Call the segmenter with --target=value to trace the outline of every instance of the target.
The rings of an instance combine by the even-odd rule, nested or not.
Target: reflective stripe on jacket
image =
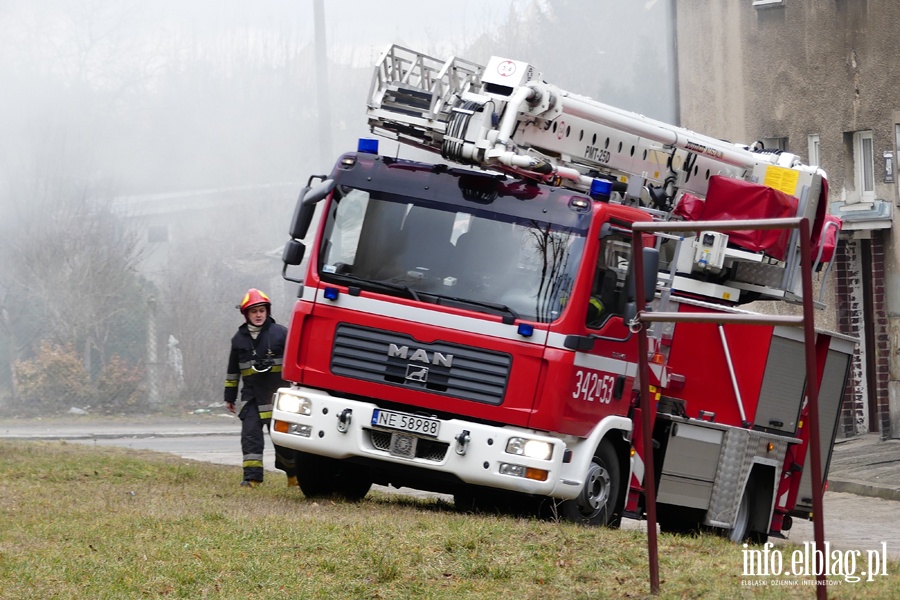
[[[278,388],[286,385],[281,376],[284,353],[288,330],[269,316],[254,341],[245,322],[232,337],[224,388],[224,401],[229,402],[236,402],[239,384],[242,379],[241,399],[247,402],[256,400],[263,419],[270,418],[272,409],[271,402],[272,396]],[[267,416],[262,415],[263,409],[262,405],[266,405]]]

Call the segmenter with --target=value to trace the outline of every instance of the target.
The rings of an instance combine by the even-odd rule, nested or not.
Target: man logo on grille
[[[409,346],[390,343],[387,354],[388,358],[399,358],[410,361],[414,361],[447,368],[451,368],[454,356],[435,351],[429,355],[427,351],[423,349],[410,349]]]
[[[429,368],[411,364],[407,366],[405,379],[408,381],[412,381],[426,384],[428,375]]]

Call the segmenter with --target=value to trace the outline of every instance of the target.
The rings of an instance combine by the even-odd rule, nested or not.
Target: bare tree
[[[41,185],[13,200],[19,208],[17,217],[6,234],[2,248],[10,283],[28,303],[28,310],[39,309],[45,337],[59,344],[71,344],[81,349],[86,370],[90,373],[94,356],[103,366],[108,358],[107,348],[113,324],[135,308],[128,300],[133,299],[141,281],[136,270],[144,249],[134,231],[129,230],[122,219],[111,211],[107,195],[94,196],[89,186],[61,182],[55,186],[52,179],[40,178]],[[19,310],[24,307],[8,306],[7,310]]]
[[[191,260],[170,265],[161,291],[160,306],[165,315],[164,331],[177,339],[181,353],[184,383],[183,400],[195,402],[203,400],[213,401],[221,399],[228,353],[228,341],[242,321],[236,306],[247,287],[262,287],[261,283],[247,283],[252,280],[231,268],[225,261],[234,254],[234,237],[208,236],[200,239],[192,239],[188,245],[194,250],[189,251],[187,245],[176,250],[175,255],[190,253]]]

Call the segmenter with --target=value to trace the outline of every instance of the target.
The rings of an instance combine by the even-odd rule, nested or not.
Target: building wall
[[[680,124],[704,134],[738,141],[747,139],[748,132],[744,129],[746,96],[742,93],[743,79],[743,46],[732,41],[740,38],[741,26],[740,6],[733,0],[684,0],[675,2],[676,42],[678,52]]]
[[[786,0],[781,7],[760,9],[753,6],[753,0],[673,0],[676,7],[681,122],[682,126],[742,143],[765,139],[770,147],[775,141],[806,162],[817,162],[828,173],[831,201],[830,211],[844,219],[840,256],[832,272],[836,280],[833,310],[840,331],[860,337],[842,423],[845,434],[879,430],[884,437],[900,437],[900,279],[900,246],[893,240],[892,221],[900,198],[896,173],[890,182],[886,172],[892,158],[896,167],[897,139],[900,134],[900,57],[896,24],[900,21],[900,4],[894,0]],[[854,132],[871,132],[874,180],[872,193],[864,194],[857,172],[858,158]],[[819,137],[819,161],[811,160],[808,141],[811,134]]]

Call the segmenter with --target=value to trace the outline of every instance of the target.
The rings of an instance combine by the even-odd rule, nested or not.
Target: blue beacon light
[[[599,200],[608,200],[612,192],[613,185],[611,181],[603,179],[595,179],[592,180],[589,195],[593,198]]]
[[[378,150],[379,142],[377,139],[361,138],[358,141],[358,147],[357,149],[359,153],[363,153],[378,154]]]
[[[329,300],[333,301],[337,299],[339,294],[339,290],[337,288],[328,286],[324,290],[324,297]]]
[[[534,329],[533,325],[526,323],[519,323],[517,330],[518,334],[524,337],[530,337],[533,335]]]

